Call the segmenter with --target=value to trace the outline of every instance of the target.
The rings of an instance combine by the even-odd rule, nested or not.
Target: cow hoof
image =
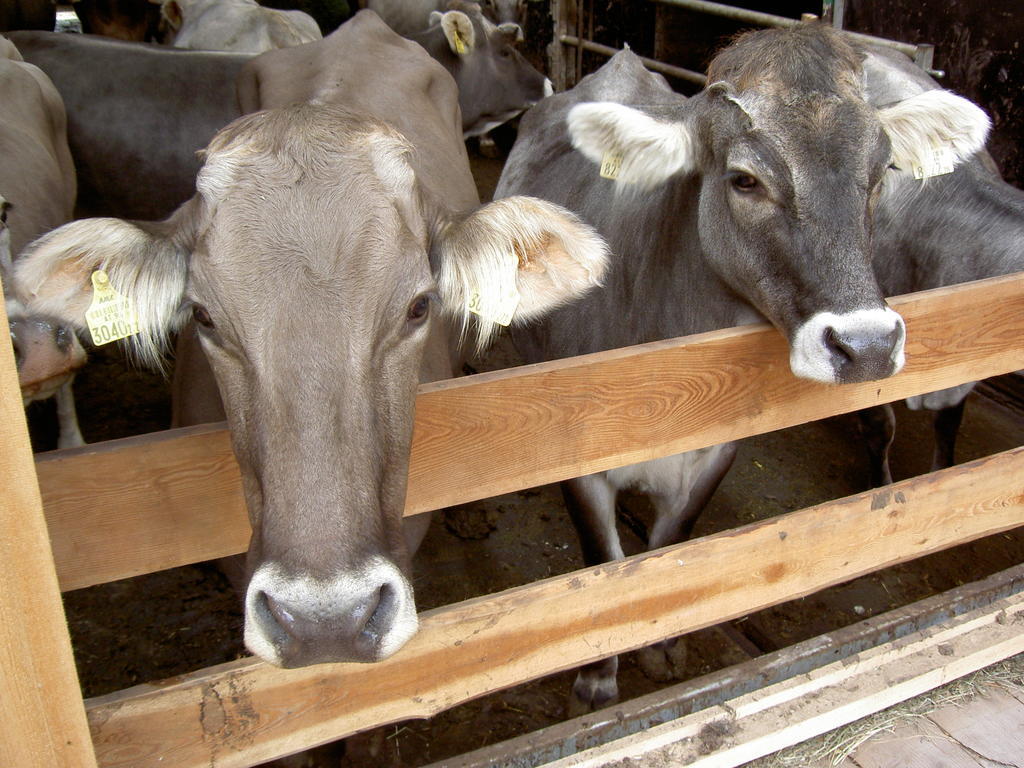
[[[609,678],[585,677],[581,675],[576,679],[571,692],[567,706],[567,717],[572,718],[588,714],[618,702],[618,693],[617,682],[614,676]]]
[[[679,638],[666,641],[640,649],[637,653],[640,666],[647,677],[660,682],[665,682],[683,678],[687,654],[685,639]]]

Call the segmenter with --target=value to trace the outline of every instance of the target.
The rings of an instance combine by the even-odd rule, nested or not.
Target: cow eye
[[[207,310],[200,305],[194,304],[192,307],[192,313],[194,321],[200,326],[207,329],[212,329],[214,324]]]
[[[741,192],[751,192],[758,188],[759,184],[758,180],[750,174],[740,172],[732,174],[729,179],[733,188]]]
[[[410,325],[419,325],[423,323],[429,315],[430,305],[431,301],[429,295],[422,295],[414,299],[409,306],[407,312],[407,319]]]

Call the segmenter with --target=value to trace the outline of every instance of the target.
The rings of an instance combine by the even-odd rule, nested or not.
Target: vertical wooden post
[[[4,690],[0,691],[0,765],[22,768],[95,768],[96,762],[65,620],[35,472],[11,345],[0,341],[0,493],[0,678]],[[0,320],[7,324],[6,310],[0,310]]]
[[[572,0],[551,0],[551,14],[554,26],[553,38],[548,48],[549,76],[557,93],[566,90],[567,82],[567,74],[566,47],[561,38],[568,33],[569,6],[573,5]]]

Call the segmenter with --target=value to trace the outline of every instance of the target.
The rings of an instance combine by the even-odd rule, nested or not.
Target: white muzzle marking
[[[417,631],[418,623],[412,587],[400,570],[390,562],[378,557],[371,560],[362,571],[342,573],[330,580],[287,576],[279,564],[272,562],[261,565],[254,573],[246,592],[244,638],[245,645],[252,653],[271,664],[282,666],[282,645],[289,639],[265,607],[265,596],[310,620],[337,621],[337,617],[346,613],[357,615],[369,596],[376,595],[382,585],[388,585],[393,591],[397,604],[394,620],[383,635],[378,650],[377,659],[386,658],[401,648]]]
[[[885,337],[898,330],[898,337],[890,356],[891,370],[887,375],[898,373],[905,364],[904,344],[906,332],[903,318],[890,308],[868,309],[839,314],[828,312],[817,313],[807,320],[795,333],[791,344],[790,365],[793,374],[798,377],[825,383],[837,383],[839,374],[834,365],[833,356],[826,343],[826,336],[830,329],[840,336],[853,335]]]

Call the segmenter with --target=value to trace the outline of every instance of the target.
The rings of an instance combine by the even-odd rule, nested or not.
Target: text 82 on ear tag
[[[613,152],[608,152],[603,155],[599,173],[602,178],[613,180],[617,179],[619,174],[623,158],[621,155]]]
[[[86,321],[94,344],[98,346],[136,334],[140,331],[136,314],[130,298],[120,295],[110,283],[108,275],[102,270],[96,270],[92,275],[92,283],[94,291],[92,302],[85,315]]]

